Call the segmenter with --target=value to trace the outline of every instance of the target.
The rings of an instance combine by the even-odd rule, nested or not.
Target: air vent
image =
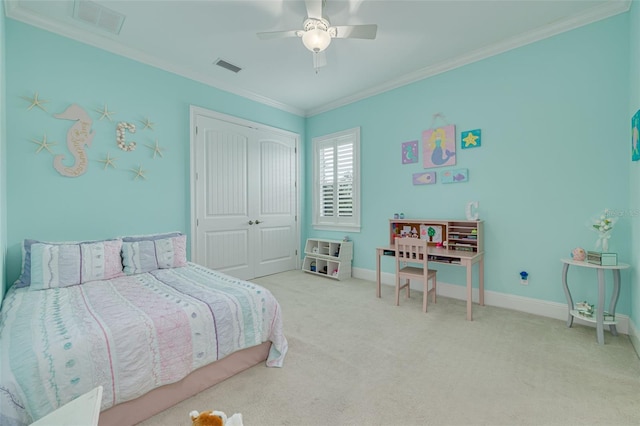
[[[78,20],[114,34],[119,34],[122,28],[126,16],[93,2],[82,0],[76,0],[74,6],[73,17]]]
[[[218,59],[213,63],[216,65],[233,72],[237,73],[243,69],[222,59]]]

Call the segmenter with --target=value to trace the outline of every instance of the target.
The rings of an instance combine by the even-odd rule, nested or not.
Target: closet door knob
[[[261,221],[257,220],[256,219],[255,223],[258,224],[263,223]]]
[[[255,222],[251,220],[247,223],[250,225],[253,225],[254,223]]]

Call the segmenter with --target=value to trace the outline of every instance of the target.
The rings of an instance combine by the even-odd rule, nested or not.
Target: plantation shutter
[[[319,161],[320,187],[320,215],[323,217],[351,217],[353,214],[353,155],[354,151],[352,138],[345,137],[338,140],[323,144],[320,148],[318,157]]]
[[[359,227],[359,216],[357,207],[357,150],[360,132],[356,130],[343,132],[314,140],[315,156],[315,182],[314,195],[315,225],[332,225],[346,227]]]

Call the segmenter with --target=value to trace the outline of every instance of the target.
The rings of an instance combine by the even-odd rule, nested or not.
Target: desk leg
[[[619,295],[620,283],[620,271],[621,270],[617,269],[612,270],[614,283],[614,286],[609,307],[609,313],[615,316],[615,311]],[[618,336],[616,325],[612,323],[609,327],[610,331],[613,336]]]
[[[604,312],[605,284],[604,269],[599,268],[597,272],[598,276],[598,302],[596,314],[596,320],[597,338],[598,344],[603,345],[604,343],[604,335],[603,328]]]
[[[381,254],[381,250],[377,249],[376,250],[376,296],[377,298],[381,298],[381,276],[380,278],[381,270],[381,257],[380,259]]]
[[[571,328],[573,321],[573,317],[570,312],[573,307],[573,303],[571,295],[569,289],[567,281],[567,277],[569,265],[568,263],[563,264],[562,280],[563,286],[568,306],[568,313],[567,326]]]
[[[484,307],[484,262],[483,257],[482,257],[479,262],[479,304]]]
[[[467,279],[467,320],[472,322],[472,265],[471,261],[466,263]]]

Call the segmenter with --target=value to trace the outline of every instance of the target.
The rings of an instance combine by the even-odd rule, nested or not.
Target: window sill
[[[325,224],[313,224],[312,226],[314,230],[334,231],[345,232],[355,232],[359,233],[361,228],[359,227],[361,226],[349,225]]]

